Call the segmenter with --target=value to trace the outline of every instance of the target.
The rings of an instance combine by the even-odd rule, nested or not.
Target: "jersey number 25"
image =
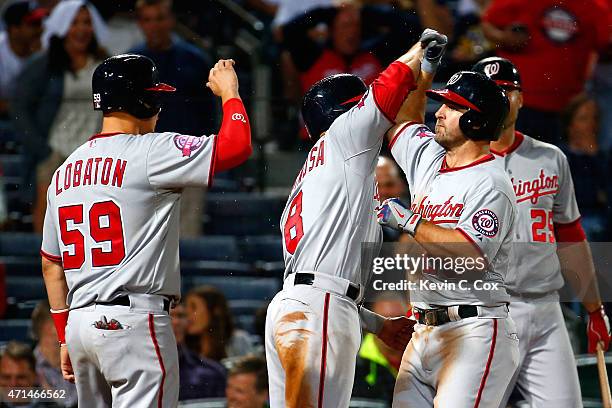
[[[118,264],[125,258],[125,246],[120,207],[113,201],[95,202],[89,210],[89,234],[94,241],[99,244],[106,242],[110,242],[110,251],[104,251],[102,247],[91,248],[91,258],[93,267],[113,266]],[[74,251],[72,255],[67,250],[62,253],[63,266],[65,270],[81,268],[85,260],[85,237],[79,229],[68,229],[68,221],[72,221],[75,226],[83,223],[84,209],[82,204],[60,207],[58,211],[61,239],[65,246],[73,245]]]

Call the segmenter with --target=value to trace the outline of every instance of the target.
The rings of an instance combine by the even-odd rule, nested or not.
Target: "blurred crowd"
[[[203,84],[214,59],[230,56],[238,61],[238,70],[247,105],[255,108],[258,87],[266,86],[270,125],[263,134],[257,130],[262,111],[253,116],[257,142],[269,157],[287,151],[308,151],[310,146],[299,113],[302,94],[315,82],[331,73],[350,72],[369,82],[428,26],[449,35],[451,44],[435,81],[444,82],[456,71],[469,68],[477,60],[496,54],[512,60],[522,75],[524,103],[518,121],[518,129],[529,135],[561,146],[570,159],[581,207],[592,240],[605,240],[610,236],[608,199],[612,187],[604,175],[611,171],[612,115],[609,108],[612,92],[612,55],[609,0],[544,1],[508,0],[247,0],[175,2],[169,0],[83,1],[44,1],[6,0],[0,11],[3,30],[0,36],[0,154],[19,154],[19,162],[6,170],[10,175],[4,188],[12,193],[0,200],[0,220],[5,229],[41,231],[45,205],[45,192],[54,170],[72,150],[98,131],[102,117],[91,109],[90,75],[98,62],[107,56],[131,51],[152,57],[161,72],[162,80],[177,87],[178,93],[168,96],[157,127],[159,131],[173,130],[187,134],[210,134],[218,128],[220,107]],[[184,235],[200,236],[205,198],[204,190],[187,191],[182,212]],[[265,67],[270,74],[267,81],[257,74],[257,67]],[[243,43],[254,37],[257,46],[247,52]]]
[[[247,106],[254,107],[257,87],[268,86],[271,125],[266,134],[257,134],[255,160],[263,152],[269,157],[287,152],[307,152],[310,146],[299,115],[302,94],[315,82],[333,73],[350,72],[370,83],[383,68],[417,40],[424,26],[448,34],[451,44],[435,81],[444,82],[454,73],[487,56],[499,55],[512,60],[522,75],[524,103],[516,128],[530,136],[559,145],[568,157],[585,229],[591,241],[609,241],[612,237],[612,109],[611,0],[240,0],[183,2],[167,0],[86,1],[82,0],[0,0],[0,170],[0,230],[41,232],[45,209],[47,188],[55,170],[74,149],[100,130],[101,114],[92,110],[91,77],[96,64],[108,56],[132,51],[147,56],[157,63],[162,81],[178,88],[176,93],[166,96],[157,131],[171,130],[188,134],[211,134],[218,129],[220,106],[203,84],[216,58],[234,57]],[[226,398],[231,407],[264,407],[267,396],[267,381],[261,341],[266,310],[257,311],[254,334],[245,332],[236,326],[224,294],[212,286],[192,288],[172,313],[180,360],[180,399]],[[0,387],[41,387],[66,390],[65,398],[53,404],[75,406],[75,388],[62,380],[59,369],[59,350],[46,304],[41,302],[33,311],[31,339],[6,343],[0,358]],[[357,363],[355,397],[390,399],[401,356],[368,334],[363,340]],[[376,174],[381,199],[408,195],[408,187],[395,163],[382,155]],[[200,236],[206,192],[195,189],[184,194],[181,226],[186,236]],[[372,309],[385,316],[402,315],[405,307],[401,300],[381,297]],[[264,84],[256,73],[259,66],[268,68],[271,80]],[[240,45],[253,37],[258,47],[250,54]],[[385,240],[402,239],[390,231],[385,231]],[[251,112],[255,130],[259,115]]]

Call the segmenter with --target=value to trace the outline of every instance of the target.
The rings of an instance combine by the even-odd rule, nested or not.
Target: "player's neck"
[[[143,134],[152,132],[154,130],[147,121],[135,120],[135,118],[122,112],[114,112],[109,115],[105,115],[103,120],[101,133],[114,133],[137,134]]]
[[[474,162],[490,153],[489,144],[484,142],[468,141],[447,151],[445,159],[446,165],[450,168],[465,166]]]
[[[490,148],[497,152],[502,152],[506,150],[511,146],[512,146],[515,140],[515,126],[513,125],[504,129],[499,139],[496,141],[491,142]]]

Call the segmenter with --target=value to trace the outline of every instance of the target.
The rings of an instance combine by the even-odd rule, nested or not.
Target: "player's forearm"
[[[587,311],[591,312],[600,308],[602,304],[599,291],[595,269],[590,248],[587,241],[571,242],[560,243],[557,250],[562,272],[565,278],[574,291],[575,295],[579,297]]]
[[[244,105],[239,98],[233,98],[226,101],[223,105],[223,118],[221,128],[217,137],[217,148],[215,160],[215,171],[222,171],[230,169],[239,165],[246,161],[252,152],[250,123]]]
[[[42,258],[42,271],[50,306],[54,310],[61,310],[69,308],[66,302],[67,299],[68,289],[63,268],[61,264],[49,260],[45,258]]]
[[[382,328],[386,318],[364,307],[359,307],[359,315],[365,329],[367,331],[374,334],[378,334]]]
[[[417,88],[410,93],[404,102],[396,117],[396,123],[401,126],[408,122],[424,123],[425,119],[425,112],[427,100],[425,91],[431,88],[434,75],[423,71],[422,70],[417,82]],[[388,132],[386,137],[390,138],[393,132]]]
[[[427,252],[429,256],[444,257],[462,257],[475,259],[482,256],[473,243],[468,240],[459,230],[444,228],[427,221],[420,221],[415,233],[414,238]]]

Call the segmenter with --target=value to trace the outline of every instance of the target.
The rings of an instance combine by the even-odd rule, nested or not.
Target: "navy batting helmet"
[[[488,140],[493,141],[499,138],[503,123],[509,111],[509,102],[503,89],[498,86],[491,80],[482,74],[469,71],[461,71],[452,76],[444,88],[435,90],[428,90],[427,95],[432,99],[464,108],[468,110],[460,117],[459,126],[466,137],[473,140]]]
[[[334,120],[357,104],[367,89],[366,85],[359,77],[349,74],[337,74],[325,78],[315,83],[305,95],[303,99],[302,110],[302,114],[306,127],[311,138],[315,139],[319,138],[322,133],[329,129]]]
[[[123,54],[108,58],[99,65],[94,72],[92,80],[93,102],[95,110],[101,110],[105,113],[120,111],[128,113],[140,119],[148,119],[159,113],[161,108],[159,92],[171,92],[176,91],[174,87],[160,82],[157,68],[152,60],[145,56],[133,54]]]
[[[489,57],[491,58],[486,58],[478,62],[472,67],[472,71],[481,73],[492,79],[495,83],[503,88],[514,90],[521,90],[521,80],[519,72],[512,62],[504,58],[498,57]]]

